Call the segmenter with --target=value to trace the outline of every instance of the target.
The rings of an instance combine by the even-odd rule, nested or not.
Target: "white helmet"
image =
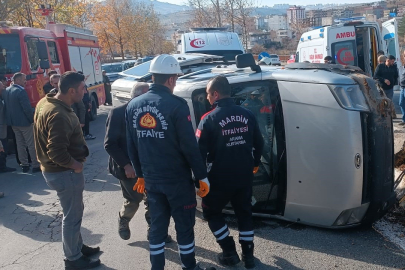
[[[181,75],[183,74],[180,68],[180,66],[178,62],[173,56],[167,54],[163,54],[154,58],[151,62],[149,70],[150,73],[161,74],[174,74]]]

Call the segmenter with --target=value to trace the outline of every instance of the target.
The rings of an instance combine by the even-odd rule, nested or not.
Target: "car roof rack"
[[[333,72],[350,73],[356,72],[357,73],[361,73],[365,74],[365,72],[360,68],[355,66],[347,65],[334,64],[314,63],[292,63],[285,66],[285,69],[298,69],[309,70],[313,69],[324,70]]]

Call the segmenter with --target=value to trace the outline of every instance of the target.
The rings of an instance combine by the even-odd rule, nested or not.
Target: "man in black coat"
[[[52,70],[48,72],[49,81],[48,82],[44,84],[43,88],[44,92],[45,95],[49,93],[51,90],[55,88],[55,86],[52,82],[52,75],[57,74],[57,71],[53,70]]]
[[[119,179],[124,199],[123,204],[119,213],[119,227],[118,231],[121,238],[125,240],[129,239],[131,234],[130,232],[129,223],[137,211],[140,203],[143,199],[144,195],[133,190],[133,187],[138,180],[127,153],[126,131],[125,114],[127,104],[111,109],[106,122],[106,133],[104,142],[104,146],[109,155],[109,171],[115,178]],[[137,83],[133,88],[131,92],[131,99],[147,92],[149,88],[148,83]],[[145,218],[149,227],[151,223],[148,208],[146,207]],[[170,242],[171,238],[169,235],[165,242]]]
[[[390,54],[387,58],[385,63],[381,64],[378,65],[375,72],[374,77],[375,80],[378,80],[379,84],[384,91],[387,97],[391,100],[393,99],[393,91],[394,86],[398,84],[398,80],[399,74],[397,66],[395,63],[395,57],[391,55]]]

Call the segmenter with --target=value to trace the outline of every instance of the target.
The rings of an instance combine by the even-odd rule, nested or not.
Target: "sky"
[[[259,6],[272,6],[275,4],[279,4],[300,5],[305,5],[320,4],[324,4],[340,2],[347,3],[365,3],[374,2],[376,1],[364,0],[345,0],[341,1],[325,0],[256,0]],[[158,0],[161,2],[166,2],[180,5],[185,4],[189,3],[188,2],[187,0]]]

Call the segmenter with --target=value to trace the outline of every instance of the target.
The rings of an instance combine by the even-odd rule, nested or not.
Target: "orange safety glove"
[[[199,183],[200,187],[198,191],[197,190],[197,195],[201,197],[202,198],[206,196],[209,192],[210,188],[210,184],[207,178],[202,179],[204,180],[199,180]]]
[[[133,187],[133,190],[138,192],[139,193],[144,193],[145,189],[145,183],[144,178],[138,178],[137,182],[136,183]]]
[[[258,172],[259,168],[259,166],[255,167],[254,166],[253,173],[256,174]]]

